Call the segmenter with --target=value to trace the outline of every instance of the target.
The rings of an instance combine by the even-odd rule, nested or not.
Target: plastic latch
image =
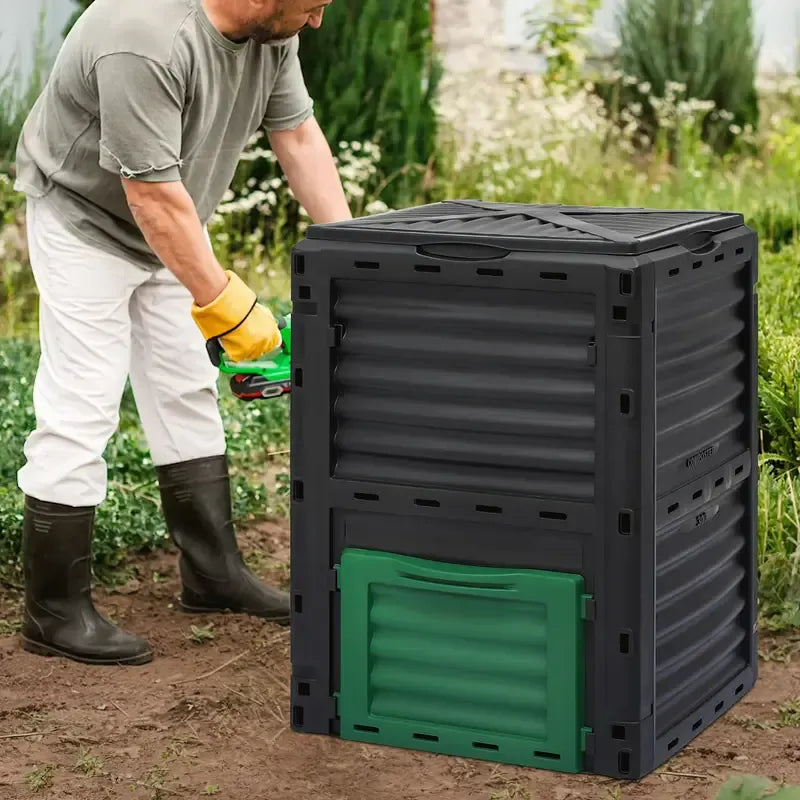
[[[582,727],[580,733],[581,751],[590,755],[594,755],[595,745],[595,738],[593,729],[589,727]]]
[[[337,324],[328,329],[328,345],[331,347],[336,347],[341,343],[344,332],[343,325]]]
[[[595,366],[597,363],[597,348],[596,343],[592,342],[587,345],[587,361],[590,366]]]
[[[583,620],[594,621],[596,618],[596,603],[592,595],[582,595],[582,606],[581,615]]]
[[[336,691],[329,696],[329,721],[335,724],[339,722],[340,717],[339,710],[339,705],[340,693]]]
[[[341,564],[335,564],[333,568],[332,581],[333,589],[337,591],[341,589],[341,582],[340,578],[341,574]]]

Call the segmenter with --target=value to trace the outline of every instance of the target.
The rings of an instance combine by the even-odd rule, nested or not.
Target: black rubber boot
[[[139,637],[123,632],[100,614],[94,607],[91,596],[91,550],[95,511],[92,507],[77,508],[44,502],[26,496],[24,511],[22,554],[25,583],[25,609],[22,637],[24,650],[41,655],[65,657],[82,663],[101,665],[140,665],[152,661],[153,653],[148,643]]]
[[[164,514],[169,532],[180,553],[179,563],[182,582],[181,607],[189,613],[215,613],[227,611],[247,614],[287,625],[291,619],[288,593],[263,585],[246,565],[237,544],[232,519],[232,506],[229,474],[226,456],[219,456],[194,460],[158,467],[157,472]]]

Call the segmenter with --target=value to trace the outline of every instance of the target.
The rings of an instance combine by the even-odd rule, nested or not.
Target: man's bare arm
[[[224,270],[215,257],[209,245],[192,199],[181,182],[147,182],[123,179],[123,186],[134,218],[148,244],[162,262],[180,281],[189,290],[198,306],[206,306],[219,296],[227,286],[228,280]]]
[[[273,131],[269,135],[271,146],[297,200],[307,211],[313,222],[320,224],[345,220],[352,216],[329,145],[315,118],[311,117],[294,129]]]

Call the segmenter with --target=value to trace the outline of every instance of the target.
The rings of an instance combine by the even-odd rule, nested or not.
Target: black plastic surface
[[[586,772],[631,779],[647,774],[684,747],[748,692],[757,676],[755,591],[757,441],[755,296],[757,245],[755,234],[731,214],[569,210],[584,228],[558,252],[536,252],[536,241],[519,250],[493,221],[479,235],[461,218],[458,233],[439,219],[443,208],[430,206],[347,225],[320,227],[296,248],[293,281],[293,357],[304,378],[292,394],[292,697],[294,730],[323,734],[337,734],[338,612],[335,566],[345,545],[465,563],[574,571],[582,574],[594,601],[586,619]],[[422,251],[430,224],[445,226],[457,250]],[[645,256],[600,253],[638,235],[630,247],[651,249]],[[615,225],[614,242],[594,237],[586,227]],[[420,221],[412,230],[385,227],[389,219]],[[478,235],[486,248],[470,259],[464,250]],[[599,250],[594,256],[573,244],[588,241]],[[662,235],[657,231],[678,218],[684,223]]]
[[[487,245],[491,240],[495,247],[532,250],[626,254],[637,254],[675,245],[687,246],[691,249],[707,246],[718,233],[742,226],[742,215],[728,212],[654,210],[648,209],[516,204],[459,200],[449,201],[322,225],[312,225],[307,232],[308,238],[351,242],[402,243],[412,241],[419,246],[463,242]]]

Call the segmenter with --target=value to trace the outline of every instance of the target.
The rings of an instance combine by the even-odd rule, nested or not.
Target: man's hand
[[[352,214],[347,201],[329,145],[315,118],[311,117],[295,129],[270,131],[269,136],[271,146],[297,200],[306,209],[314,223],[321,224],[351,219]]]
[[[206,339],[219,338],[224,350],[234,362],[254,360],[279,348],[282,344],[282,338],[276,320],[269,310],[257,303],[255,293],[245,285],[235,273],[227,271],[228,285],[218,297],[206,306],[193,305],[192,316]]]
[[[206,339],[219,337],[226,352],[233,361],[252,360],[277,349],[281,344],[282,338],[275,319],[269,310],[258,304],[256,296],[233,272],[224,270],[215,257],[190,196],[181,182],[149,182],[123,179],[123,185],[132,214],[146,241],[162,262],[190,292],[194,300],[192,311],[193,318]]]

